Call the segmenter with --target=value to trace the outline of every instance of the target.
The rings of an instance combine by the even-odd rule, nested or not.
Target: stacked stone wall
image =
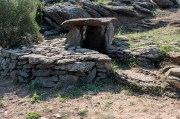
[[[107,56],[99,53],[100,52],[79,47],[79,46],[66,47],[65,43],[65,39],[56,39],[49,41],[45,41],[37,45],[27,46],[22,46],[18,48],[14,49],[2,49],[0,57],[0,64],[1,76],[9,76],[14,79],[18,79],[20,82],[27,83],[33,83],[31,84],[39,83],[43,85],[41,86],[48,87],[53,87],[57,85],[74,85],[80,79],[84,79],[88,83],[93,81],[103,79],[107,77],[107,73],[110,68],[109,64],[111,59]]]

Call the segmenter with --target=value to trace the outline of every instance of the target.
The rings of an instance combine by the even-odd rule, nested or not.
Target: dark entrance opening
[[[87,28],[85,34],[85,39],[83,40],[84,42],[84,48],[95,50],[101,53],[105,53],[105,38],[102,27],[100,26],[87,26]]]

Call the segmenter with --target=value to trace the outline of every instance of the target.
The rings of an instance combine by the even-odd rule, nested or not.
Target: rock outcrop
[[[172,1],[168,0],[153,0],[159,7],[163,8],[172,7],[174,4]]]
[[[168,70],[165,74],[167,82],[171,85],[177,88],[178,89],[180,89],[180,68],[178,67],[176,68],[172,68]]]

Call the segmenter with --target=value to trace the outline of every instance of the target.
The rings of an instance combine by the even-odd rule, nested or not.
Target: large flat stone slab
[[[73,19],[67,20],[60,25],[65,26],[94,26],[107,25],[112,22],[112,23],[116,23],[118,21],[117,18],[111,17],[107,17],[103,18],[85,18]]]

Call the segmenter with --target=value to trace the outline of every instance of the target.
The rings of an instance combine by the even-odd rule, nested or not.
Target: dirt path
[[[0,78],[0,99],[3,100],[2,106],[0,108],[0,115],[1,119],[24,119],[27,114],[28,113],[33,111],[39,113],[43,117],[50,119],[56,119],[55,114],[59,114],[62,119],[180,119],[180,103],[179,99],[172,99],[165,97],[151,96],[147,94],[140,94],[135,92],[131,92],[131,90],[122,86],[116,84],[109,80],[103,83],[103,86],[94,84],[93,85],[89,85],[83,88],[72,88],[79,92],[69,92],[69,95],[73,95],[70,99],[64,100],[57,95],[64,93],[64,89],[59,90],[51,89],[42,89],[28,90],[28,85],[13,85],[11,79],[4,79]],[[39,92],[39,94],[45,94],[41,100],[34,102],[36,103],[31,103],[30,99],[35,92]],[[95,95],[88,94],[88,90],[94,92],[98,90],[100,92]],[[72,90],[71,87],[69,87],[69,90]],[[68,95],[68,92],[65,93]]]

